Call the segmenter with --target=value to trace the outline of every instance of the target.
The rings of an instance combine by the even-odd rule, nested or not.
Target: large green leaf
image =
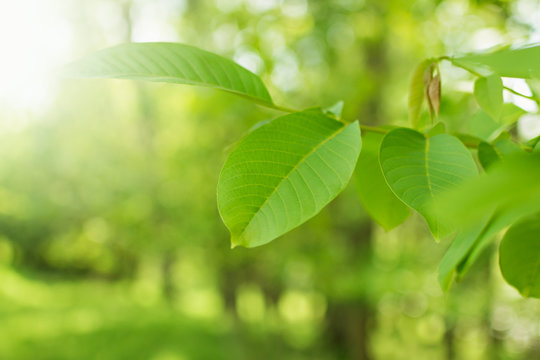
[[[258,76],[230,60],[209,52],[188,45],[172,43],[130,43],[104,49],[66,66],[63,70],[65,76],[80,78],[107,78],[130,79],[196,85],[216,88],[240,95],[270,107],[273,103],[267,89]]]
[[[280,117],[260,127],[249,134],[240,142],[227,159],[221,173],[218,185],[218,205],[220,213],[231,234],[231,241],[233,246],[253,247],[267,243],[304,222],[316,214],[343,190],[352,175],[361,147],[360,129],[357,122],[347,125],[326,116],[319,110],[309,110]]]
[[[524,297],[531,297],[540,298],[540,215],[535,215],[520,222],[514,225],[508,230],[503,239],[500,246],[500,267],[505,280],[519,291]]]
[[[442,134],[429,138],[418,132],[410,129],[401,128],[389,132],[383,140],[380,151],[380,162],[386,181],[398,198],[417,211],[425,218],[433,235],[437,238],[446,234],[448,230],[441,222],[441,217],[435,216],[428,206],[431,200],[438,194],[449,188],[454,187],[466,179],[475,177],[478,173],[476,165],[469,151],[457,138],[446,134]]]
[[[474,94],[477,101],[481,108],[495,120],[498,121],[501,115],[503,104],[503,86],[501,78],[495,75],[491,75],[486,77],[481,77],[476,80],[474,86]]]
[[[486,70],[497,74],[504,77],[527,78],[536,78],[540,77],[540,46],[526,47],[528,48],[514,49],[507,48],[492,53],[468,55],[451,59],[456,65],[461,66],[478,71]]]
[[[399,200],[388,186],[383,176],[378,157],[380,146],[384,135],[373,132],[366,132],[363,137],[362,151],[359,156],[355,172],[355,180],[356,186],[360,199],[366,210],[373,219],[385,229],[389,230],[400,224],[409,216],[410,212],[409,208],[400,200]]]

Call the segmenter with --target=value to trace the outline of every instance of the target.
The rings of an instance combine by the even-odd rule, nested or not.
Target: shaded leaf
[[[446,134],[437,135],[431,138],[427,138],[422,134],[413,130],[401,128],[389,132],[383,140],[380,151],[380,162],[386,181],[397,197],[412,208],[418,211],[426,220],[432,233],[437,238],[447,233],[449,229],[445,228],[441,221],[442,217],[435,216],[428,206],[431,200],[438,194],[447,189],[454,187],[469,178],[476,177],[478,173],[476,165],[469,151],[457,138]]]
[[[231,241],[233,246],[253,247],[267,243],[301,224],[316,214],[329,202],[343,190],[352,175],[361,147],[360,129],[357,122],[346,125],[326,116],[319,110],[308,110],[280,117],[248,134],[230,154],[223,167],[218,184],[218,205],[220,213],[231,234]]]
[[[363,206],[371,217],[387,231],[395,227],[405,221],[410,214],[409,207],[399,200],[388,186],[384,178],[379,162],[379,149],[384,135],[372,132],[366,132],[363,137],[362,151],[359,156],[355,172],[355,178],[356,188]]]
[[[481,77],[476,80],[474,86],[474,94],[479,106],[495,120],[497,121],[500,119],[503,105],[503,86],[501,78],[495,75],[492,75],[487,77]]]
[[[500,246],[500,266],[503,276],[507,282],[518,290],[524,297],[531,297],[540,298],[540,215],[535,215],[520,222],[514,225],[508,230],[503,239]]]
[[[483,168],[487,170],[493,163],[495,163],[501,159],[500,155],[493,146],[485,142],[481,142],[478,147],[478,157],[479,161]]]
[[[106,78],[129,79],[196,85],[215,88],[243,96],[264,105],[272,107],[273,102],[265,86],[258,76],[230,60],[209,52],[188,45],[172,43],[130,43],[108,48],[92,54],[66,66],[63,70],[63,75],[78,78]]]

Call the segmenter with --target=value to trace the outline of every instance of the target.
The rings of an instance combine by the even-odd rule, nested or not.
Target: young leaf
[[[415,129],[419,130],[423,130],[425,124],[420,123],[420,115],[422,110],[422,106],[424,98],[424,75],[434,60],[429,59],[421,62],[417,67],[415,71],[412,76],[409,88],[408,109],[408,115],[411,126]]]
[[[508,283],[514,287],[525,297],[531,297],[540,298],[540,215],[535,215],[520,222],[514,225],[508,230],[503,239],[500,246],[500,266],[503,276]]]
[[[540,46],[526,47],[528,48],[514,49],[506,48],[492,53],[468,55],[451,59],[456,65],[475,70],[487,69],[503,77],[528,78],[540,78]]]
[[[215,88],[240,95],[263,105],[272,107],[273,102],[265,86],[258,76],[230,60],[209,52],[188,45],[172,43],[130,43],[108,48],[92,54],[65,67],[62,72],[66,76],[78,78],[106,78],[129,79],[196,85]]]
[[[432,108],[435,116],[438,116],[439,114],[441,99],[441,81],[440,74],[436,74],[431,80],[428,87],[428,99],[430,104],[431,104],[430,108]]]
[[[441,97],[441,88],[440,75],[438,71],[438,67],[436,63],[431,63],[424,73],[424,96],[425,96],[432,122],[435,116],[438,116],[439,112]]]
[[[280,117],[248,134],[230,154],[223,167],[218,184],[218,208],[225,224],[231,233],[232,246],[255,247],[269,242],[301,224],[316,214],[343,190],[352,175],[361,147],[360,129],[357,122],[347,125],[330,118],[317,109],[295,113]]]
[[[335,116],[335,117],[340,118],[342,115],[343,108],[344,106],[344,102],[340,100],[333,105],[325,109],[325,112]]]
[[[401,128],[389,132],[383,140],[380,151],[380,162],[386,181],[397,197],[412,208],[418,211],[426,220],[433,235],[437,238],[444,235],[448,230],[441,222],[442,217],[437,217],[429,210],[428,205],[434,196],[447,189],[456,186],[466,179],[476,177],[478,173],[476,165],[469,151],[457,138],[446,134],[437,135],[431,138],[427,138],[422,134],[410,129]]]
[[[379,162],[378,155],[383,136],[382,134],[371,132],[366,132],[363,137],[362,151],[359,156],[355,172],[355,178],[356,188],[361,201],[369,215],[386,230],[390,230],[403,222],[410,214],[409,208],[400,200],[395,195],[389,187],[384,178]]]
[[[503,105],[503,86],[501,78],[495,75],[492,75],[487,77],[481,77],[476,80],[474,86],[474,94],[479,106],[495,120],[497,121],[500,119]]]

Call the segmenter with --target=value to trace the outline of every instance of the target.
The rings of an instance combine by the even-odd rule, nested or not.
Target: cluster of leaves
[[[217,192],[219,211],[231,234],[232,246],[255,247],[269,242],[313,217],[345,188],[353,174],[361,202],[372,218],[385,229],[392,229],[407,219],[412,208],[422,216],[436,239],[457,233],[439,268],[440,285],[447,289],[455,277],[461,278],[484,247],[503,230],[510,226],[500,246],[500,263],[504,278],[525,296],[540,297],[540,184],[540,142],[538,138],[524,144],[516,141],[511,132],[523,110],[512,104],[503,104],[503,90],[515,92],[503,86],[501,77],[533,78],[540,76],[540,46],[516,49],[506,48],[493,53],[477,54],[455,58],[443,57],[423,61],[413,74],[409,96],[409,112],[410,128],[372,127],[341,119],[341,103],[329,109],[315,108],[299,111],[276,105],[259,77],[231,61],[214,54],[187,45],[167,43],[122,44],[96,53],[65,67],[67,76],[83,78],[122,78],[196,85],[217,88],[239,95],[266,107],[289,113],[256,126],[240,141],[229,155],[221,172]],[[481,133],[448,134],[444,122],[436,122],[441,102],[441,76],[438,65],[442,61],[449,61],[475,75],[474,95],[484,114]],[[421,116],[424,99],[429,111],[431,122]]]

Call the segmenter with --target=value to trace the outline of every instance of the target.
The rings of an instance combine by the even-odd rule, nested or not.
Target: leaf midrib
[[[264,207],[277,191],[284,181],[288,179],[291,174],[298,169],[299,165],[303,163],[306,159],[314,153],[330,140],[334,138],[350,125],[343,124],[340,128],[331,135],[321,142],[299,160],[283,178],[279,182],[268,196],[264,202],[258,207],[253,216],[246,225],[242,228],[237,237],[241,239],[247,229],[252,223],[255,218],[260,214],[261,209]]]

